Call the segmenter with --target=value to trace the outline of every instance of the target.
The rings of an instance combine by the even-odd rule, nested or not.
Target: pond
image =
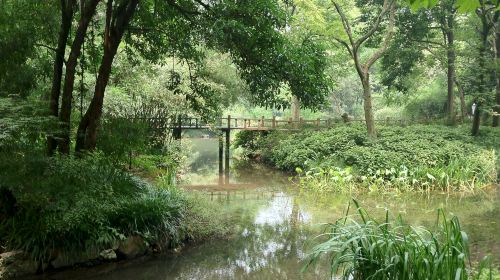
[[[316,195],[299,192],[288,179],[288,175],[259,165],[244,163],[233,160],[230,185],[224,186],[217,186],[217,140],[198,139],[193,141],[194,156],[198,158],[192,164],[192,171],[185,180],[183,188],[204,197],[221,208],[225,213],[229,213],[234,224],[234,234],[223,240],[215,240],[188,246],[177,253],[141,260],[111,264],[95,268],[64,273],[66,277],[60,278],[61,274],[54,274],[54,279],[62,279],[69,278],[68,273],[74,279],[114,279],[119,280],[138,279],[332,279],[327,265],[320,265],[302,272],[307,256],[308,251],[314,243],[314,237],[321,233],[322,228],[321,223],[332,222],[342,216],[351,198],[345,195]],[[373,216],[383,215],[385,209],[389,209],[393,216],[400,214],[411,224],[432,227],[436,221],[437,209],[442,207],[449,216],[457,215],[470,238],[472,259],[479,260],[485,255],[493,256],[495,265],[499,266],[500,254],[498,233],[500,229],[497,220],[499,216],[499,199],[496,190],[472,196],[449,195],[436,193],[432,194],[363,195],[356,198]]]

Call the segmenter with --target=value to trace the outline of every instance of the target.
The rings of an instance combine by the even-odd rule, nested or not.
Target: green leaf
[[[481,5],[479,0],[457,0],[457,1],[455,4],[455,5],[460,13],[464,13],[473,11]]]

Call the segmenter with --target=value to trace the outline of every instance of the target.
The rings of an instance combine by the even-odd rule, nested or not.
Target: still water
[[[197,139],[192,141],[194,153],[190,171],[183,182],[185,190],[202,196],[222,209],[224,213],[229,213],[234,226],[234,234],[223,240],[214,240],[195,245],[189,245],[179,252],[159,257],[122,263],[118,263],[85,270],[81,273],[73,271],[71,279],[114,279],[118,280],[139,279],[319,279],[332,279],[326,265],[321,265],[302,271],[307,258],[307,252],[314,243],[314,237],[321,233],[322,228],[321,223],[332,222],[341,217],[352,197],[342,195],[320,196],[299,192],[288,179],[288,175],[268,169],[260,165],[253,165],[232,161],[230,186],[217,186],[217,141]],[[443,208],[449,216],[457,215],[470,238],[473,260],[479,260],[485,255],[492,256],[497,267],[500,261],[499,232],[499,199],[496,191],[471,196],[450,196],[443,194],[419,195],[412,194],[386,195],[366,195],[357,197],[358,201],[373,215],[383,215],[385,209],[389,209],[394,216],[400,214],[411,224],[432,227],[436,219],[436,209]]]

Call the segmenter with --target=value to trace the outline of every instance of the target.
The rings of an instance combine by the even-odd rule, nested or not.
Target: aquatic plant
[[[435,230],[412,226],[405,224],[401,216],[393,220],[389,218],[389,212],[386,210],[385,219],[381,222],[371,217],[364,209],[360,207],[357,201],[353,200],[356,211],[356,215],[349,215],[349,207],[344,217],[327,226],[324,234],[319,236],[317,240],[324,240],[312,249],[306,268],[314,264],[325,255],[329,258],[329,262],[332,274],[339,275],[344,279],[425,279],[434,280],[453,279],[457,280],[472,279],[489,274],[484,272],[487,268],[484,264],[479,267],[479,271],[474,276],[470,270],[469,259],[468,238],[466,233],[462,230],[457,217],[447,218],[443,210],[438,210],[437,226]]]

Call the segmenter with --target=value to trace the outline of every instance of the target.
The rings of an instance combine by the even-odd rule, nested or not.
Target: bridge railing
[[[364,123],[365,119],[338,118],[320,119],[304,119],[294,120],[291,118],[281,118],[277,117],[267,118],[263,117],[257,118],[249,118],[235,117],[229,116],[216,120],[215,123],[207,123],[199,118],[191,117],[173,117],[163,118],[159,117],[147,118],[133,118],[143,120],[148,122],[150,126],[156,129],[229,129],[252,130],[263,130],[284,129],[289,130],[307,128],[326,128],[348,123]],[[418,123],[425,124],[431,123],[437,121],[432,119],[414,120],[407,120],[391,118],[374,120],[377,123],[395,125],[406,125]]]

